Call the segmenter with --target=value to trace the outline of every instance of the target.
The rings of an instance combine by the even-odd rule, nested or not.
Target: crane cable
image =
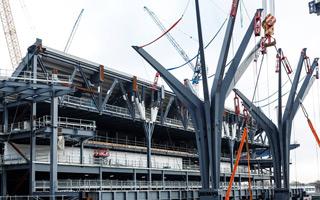
[[[182,67],[188,64],[198,57],[200,55],[200,51],[198,51],[198,53],[188,61],[178,66],[166,69],[168,70],[168,71],[177,69]],[[218,30],[213,37],[204,48],[205,49],[213,42],[224,26],[228,18],[227,17],[219,28]]]
[[[161,34],[161,35],[150,42],[146,44],[140,46],[139,48],[143,48],[152,44],[160,39],[173,29],[182,19],[184,16],[184,15],[186,12],[190,2],[190,0],[189,0],[181,16],[171,27]]]

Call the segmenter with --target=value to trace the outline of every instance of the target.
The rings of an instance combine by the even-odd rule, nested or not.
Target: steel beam
[[[232,80],[230,84],[229,83],[229,88],[228,88],[225,96],[228,97],[228,96],[239,80],[255,58],[256,58],[256,54],[257,54],[260,48],[260,41],[258,41],[256,45],[253,48],[248,54],[247,56],[242,62],[238,68],[238,69],[232,78]]]
[[[258,108],[237,89],[234,89],[234,92],[242,99],[243,103],[243,104],[248,110],[256,121],[266,133],[268,139],[270,143],[271,151],[271,153],[274,159],[273,158],[274,164],[274,174],[275,179],[276,187],[281,188],[281,162],[279,144],[278,137],[279,133],[277,128],[275,124]]]
[[[212,105],[210,110],[211,112],[211,122],[214,126],[214,133],[212,136],[211,145],[213,149],[211,168],[212,180],[212,186],[214,193],[218,193],[220,186],[220,180],[219,176],[220,172],[220,166],[221,144],[221,136],[222,126],[224,107],[225,100],[227,92],[238,69],[239,64],[243,56],[245,49],[246,49],[254,29],[254,17],[252,20],[246,32],[231,64],[225,76],[224,77],[225,66],[229,48],[235,17],[231,14],[229,19],[229,23],[227,29],[220,56],[216,72],[215,77],[211,90],[211,103]],[[238,1],[234,0],[233,2],[234,10],[235,13],[238,5]],[[256,13],[261,12],[260,8]]]
[[[117,78],[116,80],[115,78],[110,88],[107,92],[105,97],[102,102],[100,106],[100,113],[102,113],[104,105],[107,103],[114,89],[118,82]]]
[[[288,98],[283,116],[279,114],[278,118],[279,117],[280,117],[282,121],[278,121],[282,124],[278,124],[281,126],[278,126],[280,134],[282,135],[281,148],[282,148],[283,172],[283,186],[287,191],[287,197],[289,197],[289,172],[290,168],[289,166],[290,152],[289,148],[290,142],[290,135],[292,124],[292,119],[289,119],[292,108],[293,107],[294,99],[298,85],[303,64],[306,54],[306,48],[304,48],[301,52],[300,58],[298,64],[292,84]],[[282,85],[280,81],[279,86],[279,91],[281,91]],[[279,72],[281,72],[281,68],[280,67]],[[281,104],[279,104],[280,108]],[[281,97],[279,98],[282,99]]]
[[[299,107],[301,102],[304,98],[308,92],[313,82],[312,80],[314,80],[312,73],[308,74],[307,74],[306,78],[305,78],[295,99],[293,105],[290,118],[293,118],[295,115]],[[311,67],[311,71],[313,72],[314,70],[318,65],[319,58],[315,58]]]
[[[303,63],[306,55],[306,48],[304,48],[301,52],[300,58],[298,64],[295,74],[294,78],[290,91],[286,105],[285,110],[283,117],[283,121],[287,120],[291,112],[293,106],[294,100],[296,93],[300,77],[302,68],[303,67]],[[312,71],[314,70],[312,69],[311,69]]]
[[[83,79],[85,84],[88,90],[89,88],[90,92],[90,95],[95,105],[97,110],[101,109],[100,108],[93,92],[92,93],[92,89],[86,76],[82,69],[81,65],[79,64],[77,67],[81,75],[82,79]]]
[[[290,154],[290,144],[292,125],[294,117],[305,96],[308,92],[310,88],[314,81],[313,73],[314,69],[318,66],[318,58],[314,59],[314,61],[310,69],[310,71],[307,75],[297,95],[295,96],[303,63],[306,53],[306,49],[303,49],[300,58],[294,80],[293,79],[292,87],[290,91],[287,103],[285,112],[283,117],[283,121],[281,125],[283,137],[283,142],[282,146],[283,150],[282,154],[283,160],[283,186],[284,190],[280,191],[282,196],[284,195],[289,196],[289,191],[290,187],[289,182],[289,174],[290,168],[289,164]]]
[[[1,180],[1,196],[6,196],[7,194],[7,171],[5,167],[2,167]]]
[[[135,119],[135,112],[134,107],[130,101],[127,93],[124,87],[122,82],[119,82],[120,87],[123,97],[123,98],[125,101],[127,105],[127,107],[132,118],[133,119]]]
[[[208,148],[207,137],[205,129],[205,123],[201,119],[205,118],[204,113],[203,102],[194,94],[188,89],[177,79],[169,72],[157,61],[149,54],[142,48],[135,46],[132,47],[157,71],[158,71],[163,78],[172,90],[173,90],[177,97],[183,104],[187,106],[192,116],[193,122],[195,128],[196,134],[196,139],[198,150],[199,157],[204,159],[200,159],[201,177],[202,185],[204,189],[209,189],[209,165]]]
[[[166,107],[166,110],[165,111],[161,117],[161,124],[163,125],[165,122],[168,114],[170,110],[172,104],[174,100],[174,98],[175,97],[171,96]]]

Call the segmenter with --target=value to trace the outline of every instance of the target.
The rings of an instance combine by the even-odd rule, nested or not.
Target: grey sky
[[[103,64],[108,67],[117,69],[152,81],[155,73],[131,47],[131,45],[141,45],[150,41],[159,36],[159,29],[144,10],[142,6],[147,6],[157,14],[167,27],[180,17],[187,4],[187,0],[68,0],[57,0],[53,1],[45,0],[11,0],[11,8],[13,13],[21,48],[24,54],[28,46],[34,43],[36,37],[41,38],[44,45],[57,49],[63,50],[75,20],[81,9],[85,9],[80,25],[69,51],[70,54]],[[295,1],[283,0],[276,2],[276,14],[277,20],[275,30],[275,35],[278,47],[282,47],[294,70],[302,48],[307,47],[307,54],[312,58],[320,55],[319,47],[320,43],[320,17],[308,13],[308,1],[304,0]],[[320,161],[320,152],[300,110],[295,118],[293,138],[301,144],[301,148],[291,153],[291,160],[293,164],[291,168],[291,180],[310,182],[320,178],[320,164],[317,160],[317,154]],[[206,43],[210,40],[229,13],[231,0],[200,0],[204,39]],[[194,7],[194,1],[191,0],[183,19],[171,33],[185,50],[191,58],[195,55],[198,47]],[[277,90],[277,76],[275,72],[275,58],[274,49],[270,49],[264,63],[259,83],[259,89],[255,99],[260,100]],[[180,65],[183,61],[164,37],[156,43],[146,48],[156,58],[166,67],[172,67]],[[241,27],[239,11],[233,39],[233,44],[229,56],[230,60],[249,24],[249,18],[253,17],[256,8],[261,7],[261,0],[243,0],[245,4],[242,8],[243,27]],[[314,84],[304,104],[318,131],[320,127],[320,117],[319,80]],[[206,58],[209,74],[214,73],[225,29],[224,29],[206,51]],[[236,87],[242,91],[251,99],[258,66],[252,64]],[[0,68],[10,68],[10,63],[3,33],[0,30]],[[172,72],[180,79],[191,78],[192,74],[190,68],[186,67]],[[276,121],[275,103],[262,109]],[[233,93],[226,103],[227,107],[232,107]],[[256,39],[252,38],[249,48],[253,46]],[[284,88],[286,92],[289,88],[289,84]],[[265,101],[259,104],[260,106],[269,102]],[[274,100],[277,96],[273,96],[270,101]],[[283,80],[288,80],[285,75]]]

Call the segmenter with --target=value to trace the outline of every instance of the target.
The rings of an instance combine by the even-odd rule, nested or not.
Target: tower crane
[[[18,39],[14,22],[10,6],[9,0],[0,0],[0,16],[7,45],[12,66],[13,69],[18,65],[22,57]]]
[[[67,53],[71,45],[73,39],[78,27],[79,23],[81,19],[81,17],[84,11],[84,10],[83,8],[80,12],[80,13],[77,18],[77,19],[74,24],[72,30],[68,39],[66,45],[64,49],[64,52]]]
[[[190,88],[193,89],[198,85],[198,84],[201,77],[201,69],[199,65],[195,65],[191,62],[189,61],[191,60],[186,53],[173,37],[169,32],[165,34],[167,35],[166,36],[169,41],[179,54],[184,60],[186,62],[188,62],[189,67],[193,70],[192,84],[194,88]],[[161,31],[165,32],[166,30],[166,29],[155,13],[145,6],[144,8],[150,16],[160,29]]]

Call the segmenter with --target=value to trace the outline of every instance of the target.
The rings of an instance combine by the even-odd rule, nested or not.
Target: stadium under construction
[[[318,58],[311,59],[307,56],[306,49],[302,49],[286,103],[282,103],[282,73],[290,74],[292,70],[281,48],[277,48],[273,33],[275,19],[272,15],[262,16],[262,8],[256,11],[231,62],[227,64],[227,60],[239,1],[233,0],[213,83],[210,89],[208,85],[200,17],[199,2],[195,0],[195,4],[199,44],[198,63],[192,82],[202,81],[203,89],[203,98],[198,97],[188,79],[183,84],[143,48],[148,45],[131,47],[157,72],[154,83],[135,76],[53,49],[44,45],[41,39],[32,44],[13,73],[1,72],[0,93],[0,111],[2,115],[0,130],[1,154],[1,198],[19,196],[23,199],[93,199],[135,200],[194,199],[207,200],[216,199],[302,199],[307,195],[302,188],[290,188],[289,180],[290,150],[297,148],[298,144],[290,144],[292,121],[299,108],[303,110],[314,136],[318,137],[302,103],[314,81],[318,78]],[[233,89],[248,67],[257,57],[257,52],[264,56],[268,48],[276,48],[277,54],[277,71],[279,75],[278,106],[278,120],[276,125],[239,90]],[[235,93],[234,103],[235,109],[225,109],[225,99],[231,92]],[[258,42],[246,56],[245,53],[252,36],[259,37]],[[159,76],[163,79],[171,90],[157,83]],[[307,72],[304,78],[300,78],[302,69],[305,64]],[[165,31],[158,39],[168,33],[174,26]],[[263,28],[266,34],[259,36]],[[282,106],[286,108],[282,114]]]

